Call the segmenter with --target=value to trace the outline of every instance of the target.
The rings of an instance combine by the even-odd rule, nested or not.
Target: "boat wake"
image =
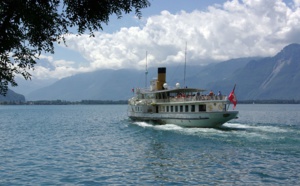
[[[222,133],[223,131],[216,128],[192,128],[182,127],[174,124],[156,125],[150,123],[144,122],[134,122],[133,124],[137,125],[144,128],[150,128],[155,130],[170,131],[178,132],[182,134],[189,134],[187,135],[206,133]]]
[[[142,127],[146,128],[150,128],[162,130],[179,130],[184,129],[184,128],[177,125],[171,124],[159,125],[155,125],[145,122],[134,122],[134,124],[135,124]]]
[[[255,131],[259,131],[271,133],[281,133],[292,132],[288,129],[282,128],[282,127],[266,125],[251,125],[236,123],[225,123],[221,128],[221,129],[236,130],[244,130]]]
[[[150,128],[154,130],[169,131],[186,135],[207,136],[213,136],[218,137],[216,136],[230,137],[234,136],[239,137],[255,138],[264,139],[270,139],[271,136],[275,136],[280,133],[285,133],[292,132],[288,129],[285,129],[281,127],[276,126],[264,125],[253,125],[238,123],[225,123],[222,127],[216,128],[187,128],[179,126],[174,124],[156,125],[150,123],[144,122],[134,122],[135,125],[145,128]]]

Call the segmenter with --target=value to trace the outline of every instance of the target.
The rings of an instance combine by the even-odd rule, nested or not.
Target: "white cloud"
[[[299,7],[300,5],[300,0],[293,0],[294,3],[296,7]]]
[[[47,56],[41,55],[37,64],[34,69],[35,70],[30,70],[31,75],[32,73],[33,79],[59,79],[70,76],[75,74],[80,73],[91,71],[89,67],[74,67],[75,62],[73,61],[59,60],[54,60],[52,56]]]
[[[90,63],[83,67],[76,67],[74,62],[66,61],[62,60],[58,61],[49,60],[55,69],[50,70],[44,67],[37,67],[36,70],[48,77],[53,76],[60,77],[65,77],[77,73],[90,71],[98,69],[109,68],[115,69],[124,68],[138,68],[143,69],[145,66],[145,54],[148,50],[148,66],[157,66],[184,63],[184,56],[185,44],[187,41],[187,60],[189,64],[204,64],[210,61],[218,61],[241,57],[256,56],[271,56],[282,49],[285,45],[296,42],[300,42],[299,34],[300,32],[300,0],[294,0],[293,6],[288,6],[281,0],[234,0],[225,2],[222,6],[218,5],[211,6],[205,11],[198,11],[188,12],[182,11],[176,14],[172,14],[167,11],[162,11],[160,15],[152,16],[147,19],[144,25],[137,27],[123,28],[116,32],[110,34],[96,31],[94,39],[86,35],[80,36],[70,35],[66,36],[68,48],[77,51]]]

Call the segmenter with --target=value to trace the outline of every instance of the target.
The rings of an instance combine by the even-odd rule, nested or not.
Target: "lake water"
[[[239,104],[236,109],[240,111],[239,119],[228,122],[220,129],[184,128],[170,124],[162,126],[156,126],[143,122],[132,122],[127,117],[127,105],[88,105],[46,106],[0,106],[0,185],[300,185],[300,105],[243,105]]]

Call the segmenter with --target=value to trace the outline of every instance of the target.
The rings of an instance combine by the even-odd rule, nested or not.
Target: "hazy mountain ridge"
[[[287,46],[274,57],[260,58],[244,58],[234,59],[219,63],[213,64],[206,66],[187,66],[185,85],[189,87],[197,87],[215,91],[221,90],[225,94],[229,94],[236,83],[236,94],[238,98],[242,100],[253,99],[300,99],[299,89],[300,73],[300,44],[292,44]],[[130,98],[132,95],[131,89],[137,87],[145,87],[145,72],[131,69],[123,69],[121,70],[101,70],[93,72],[75,75],[70,77],[64,78],[47,87],[38,90],[31,93],[27,96],[27,100],[54,100],[58,99],[71,101],[80,100],[122,100]],[[170,86],[174,86],[177,81],[184,87],[184,66],[180,65],[175,67],[167,67],[167,82]],[[146,83],[149,87],[149,81],[157,75],[157,68],[150,68]]]
[[[272,57],[263,58],[258,60],[250,61],[245,67],[240,69],[230,76],[228,80],[217,82],[212,88],[214,89],[218,87],[225,89],[229,92],[231,90],[225,87],[234,86],[231,84],[236,83],[237,85],[236,92],[239,98],[243,100],[248,99],[295,99],[300,100],[300,94],[298,93],[300,90],[299,84],[300,78],[299,70],[300,70],[300,44],[292,44],[287,46],[281,51],[276,55]]]
[[[121,70],[102,70],[89,73],[85,73],[76,75],[62,79],[49,86],[36,91],[28,95],[28,100],[54,100],[58,99],[75,101],[78,100],[121,100],[128,99],[132,89],[135,84],[133,84],[137,79],[138,75],[142,73],[136,70],[128,70],[125,69]]]
[[[5,101],[9,102],[12,101],[16,101],[25,102],[25,96],[17,93],[9,89],[8,90],[6,96],[0,95],[0,102],[5,102]]]

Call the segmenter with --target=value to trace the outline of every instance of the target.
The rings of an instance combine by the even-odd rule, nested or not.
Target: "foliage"
[[[108,24],[110,15],[114,14],[120,19],[123,13],[127,14],[133,11],[140,18],[142,9],[151,5],[147,0],[71,0],[2,0],[0,3],[0,94],[5,95],[8,89],[9,82],[13,86],[17,86],[15,79],[15,75],[20,75],[27,79],[31,79],[31,74],[27,71],[34,68],[39,55],[43,52],[50,53],[54,53],[54,43],[64,41],[64,35],[69,33],[71,28],[75,27],[79,35],[88,31],[93,37],[93,31],[102,30],[102,24]]]

